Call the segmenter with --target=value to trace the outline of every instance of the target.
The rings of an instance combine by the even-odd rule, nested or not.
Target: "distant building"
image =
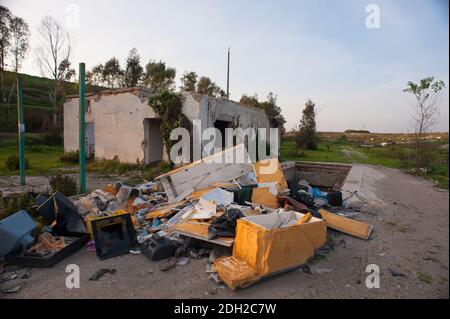
[[[142,88],[129,88],[125,89],[109,90],[98,93],[86,95],[86,112],[85,116],[86,128],[86,152],[100,159],[111,159],[118,158],[121,162],[150,164],[157,161],[168,160],[160,129],[160,119],[148,103],[149,98],[154,94],[150,89]],[[185,92],[182,111],[190,121],[197,119],[201,120],[203,130],[208,127],[215,127],[223,133],[227,127],[256,128],[266,128],[268,133],[270,126],[269,118],[262,109],[242,105],[238,103],[195,93]],[[79,146],[79,97],[69,97],[64,104],[64,148],[65,152],[78,150]]]

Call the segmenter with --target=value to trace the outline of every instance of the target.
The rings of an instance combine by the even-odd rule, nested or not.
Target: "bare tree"
[[[58,109],[59,105],[63,99],[64,93],[64,89],[63,85],[64,81],[69,81],[75,75],[75,71],[71,67],[70,59],[71,55],[71,41],[70,36],[56,20],[50,16],[46,16],[39,25],[38,32],[41,37],[41,44],[36,50],[36,55],[42,75],[50,78],[49,85],[49,98],[54,108],[53,121],[53,127],[57,128]]]
[[[402,91],[413,94],[415,99],[414,106],[415,110],[412,118],[415,135],[415,153],[416,167],[418,168],[423,164],[428,165],[428,163],[422,163],[421,158],[421,152],[425,133],[426,134],[434,127],[438,120],[440,115],[440,110],[439,99],[441,91],[445,86],[444,81],[434,81],[434,77],[428,77],[423,79],[418,83],[414,83],[410,81],[407,83],[407,87]]]

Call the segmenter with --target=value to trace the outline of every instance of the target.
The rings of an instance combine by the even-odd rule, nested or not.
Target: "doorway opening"
[[[144,119],[144,127],[145,135],[144,146],[145,144],[144,151],[144,160],[146,165],[156,162],[161,161],[163,158],[164,144],[162,135],[160,130],[160,126],[161,120],[159,119]]]

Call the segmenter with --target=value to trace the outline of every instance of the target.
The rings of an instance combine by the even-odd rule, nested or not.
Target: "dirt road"
[[[186,266],[178,266],[169,272],[161,272],[158,267],[166,262],[150,262],[142,255],[126,255],[99,262],[94,252],[83,249],[51,269],[31,269],[31,278],[24,280],[25,285],[19,293],[5,295],[0,294],[0,298],[449,298],[449,195],[447,191],[435,188],[429,182],[393,169],[359,166],[361,177],[360,182],[353,180],[353,184],[361,188],[363,202],[355,201],[353,205],[361,205],[363,212],[357,217],[374,225],[373,239],[365,241],[329,230],[329,239],[334,245],[334,250],[312,263],[313,268],[323,272],[310,274],[303,271],[292,271],[266,279],[242,290],[232,291],[213,282],[205,271],[207,259],[193,260]],[[65,270],[67,264],[76,264],[80,266],[81,276],[81,289],[67,289],[65,283],[67,274]],[[368,264],[378,265],[380,270],[380,288],[368,289],[365,284],[368,275],[365,271]],[[98,281],[88,281],[99,268],[114,268],[118,271],[113,275],[107,274]]]

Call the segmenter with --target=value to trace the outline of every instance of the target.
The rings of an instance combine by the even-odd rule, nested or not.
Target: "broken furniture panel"
[[[276,182],[279,192],[282,192],[288,188],[288,185],[283,172],[280,162],[276,159],[267,159],[258,162],[254,164],[254,168],[256,173],[257,183],[269,183]]]
[[[360,238],[367,240],[370,236],[373,226],[361,221],[354,220],[340,215],[329,212],[324,209],[320,209],[319,213],[322,217],[327,223],[328,227],[341,232]]]
[[[277,199],[276,195],[275,195],[271,192],[270,191],[269,187],[261,187],[259,188],[253,188],[252,191],[252,198],[251,202],[257,204],[274,209],[279,208],[280,206]]]
[[[226,237],[220,237],[213,239],[209,239],[209,235],[208,228],[210,224],[208,223],[184,222],[186,223],[174,225],[172,229],[174,233],[177,233],[189,237],[195,238],[201,240],[228,247],[232,247],[234,242],[234,238]]]
[[[158,177],[155,179],[160,180],[169,199],[169,203],[173,203],[186,197],[193,192],[207,188],[214,183],[221,182],[227,182],[253,171],[253,167],[243,144],[233,147],[203,159],[181,167]],[[236,158],[233,157],[236,153]]]
[[[60,232],[67,232],[86,233],[86,228],[82,217],[78,212],[78,208],[69,199],[59,192],[56,192],[39,206],[36,210],[44,219],[47,224],[51,224],[56,220],[56,226]]]

